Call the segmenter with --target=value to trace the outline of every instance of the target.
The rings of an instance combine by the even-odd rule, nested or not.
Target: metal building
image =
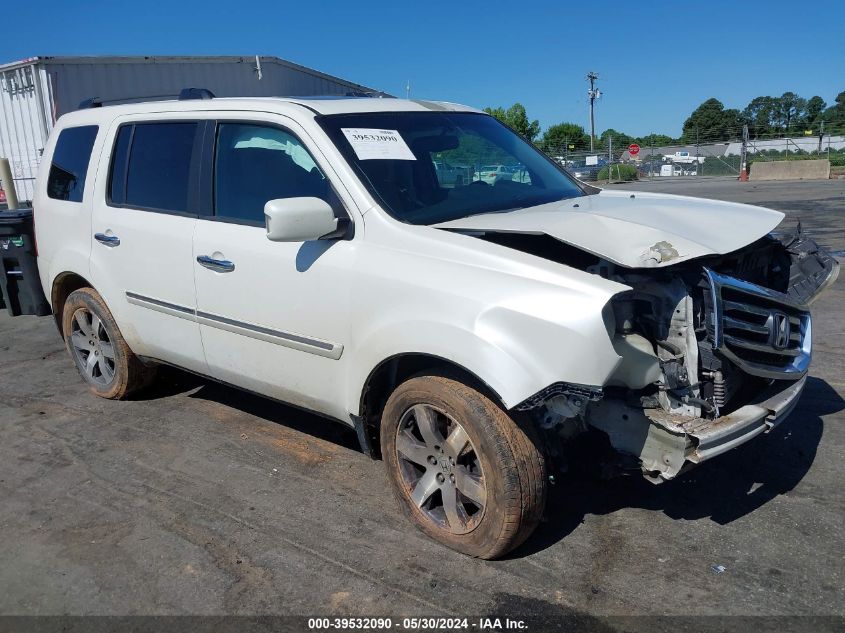
[[[146,56],[142,57],[35,57],[0,65],[0,157],[9,158],[20,200],[31,200],[35,175],[49,133],[58,117],[77,108],[82,100],[94,97],[101,99],[104,105],[142,100],[175,98],[184,87],[208,88],[217,96],[296,96],[365,94],[382,94],[370,88],[316,71],[275,57],[261,56],[233,57]]]

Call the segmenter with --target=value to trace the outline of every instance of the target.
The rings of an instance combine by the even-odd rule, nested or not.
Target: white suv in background
[[[618,452],[620,468],[636,468],[653,481],[665,480],[770,428],[790,411],[802,390],[811,355],[810,301],[837,273],[836,262],[804,236],[771,237],[783,214],[763,208],[663,195],[598,190],[578,182],[522,138],[486,114],[454,104],[388,99],[189,99],[83,109],[60,118],[45,149],[34,206],[41,281],[70,354],[91,391],[105,398],[123,398],[150,383],[159,361],[320,413],[355,427],[363,449],[384,459],[402,509],[426,534],[463,553],[486,558],[499,557],[527,539],[542,515],[550,473],[567,467],[573,437],[594,433]],[[458,179],[447,187],[438,182],[437,165],[519,165],[525,177]]]

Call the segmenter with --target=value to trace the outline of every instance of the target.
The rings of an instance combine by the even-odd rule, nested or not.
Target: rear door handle
[[[120,241],[119,237],[112,235],[107,235],[103,233],[95,233],[94,238],[100,243],[110,247],[115,247],[120,245]]]
[[[196,259],[199,264],[206,268],[216,272],[231,272],[235,270],[235,265],[233,262],[226,260],[220,260],[212,258],[208,256],[198,256]]]

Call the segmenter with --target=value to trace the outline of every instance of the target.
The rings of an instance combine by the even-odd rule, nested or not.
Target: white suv
[[[667,479],[772,427],[789,412],[802,390],[810,358],[811,322],[807,304],[837,273],[836,261],[803,236],[770,237],[783,216],[779,211],[683,197],[597,190],[576,181],[522,138],[486,114],[454,104],[388,99],[193,99],[84,109],[61,117],[50,138],[38,178],[34,209],[41,281],[70,354],[91,391],[105,398],[123,398],[152,381],[156,363],[166,363],[340,420],[356,429],[363,449],[384,459],[402,509],[426,534],[463,553],[488,558],[503,555],[527,538],[542,516],[549,477],[573,459],[572,438],[590,432],[616,450],[619,469],[635,468],[654,481]],[[485,165],[521,165],[528,177],[439,184],[435,164],[443,162],[477,171]]]

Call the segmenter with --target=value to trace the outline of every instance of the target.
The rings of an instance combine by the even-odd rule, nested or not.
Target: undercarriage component
[[[658,381],[661,376],[661,363],[654,349],[654,345],[641,335],[631,333],[618,335],[613,339],[613,347],[622,360],[610,378],[607,384],[622,386],[632,389],[641,389]]]
[[[713,391],[712,396],[714,404],[718,407],[721,408],[725,406],[727,402],[727,388],[723,374],[720,370],[713,373]]]
[[[598,387],[561,382],[555,383],[545,388],[536,394],[528,398],[513,408],[518,411],[528,411],[544,405],[548,401],[557,396],[565,396],[569,398],[581,399],[585,401],[596,401],[602,398],[602,389]]]
[[[613,448],[622,453],[638,458],[642,469],[647,478],[661,477],[665,479],[671,479],[680,471],[684,464],[688,447],[687,437],[683,431],[671,430],[652,421],[643,410],[630,407],[620,400],[610,399],[591,405],[587,422],[607,435]]]
[[[727,415],[712,419],[696,418],[667,414],[659,410],[646,411],[630,407],[619,400],[607,399],[589,406],[587,422],[605,433],[617,451],[639,458],[645,477],[656,483],[673,478],[687,468],[723,453],[774,427],[788,415],[796,404],[804,387],[806,378],[795,381],[776,381],[762,394],[752,402]]]

